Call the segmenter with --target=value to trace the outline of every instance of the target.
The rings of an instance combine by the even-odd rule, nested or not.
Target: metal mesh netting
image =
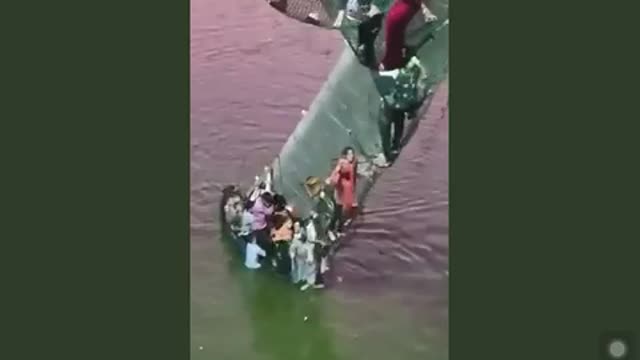
[[[337,7],[331,6],[334,1],[328,0],[267,0],[270,5],[285,15],[300,21],[309,23],[312,22],[319,26],[330,28],[333,26],[337,13]],[[315,14],[316,18],[311,20],[310,14]]]
[[[272,7],[290,18],[306,23],[321,27],[340,31],[352,50],[356,52],[359,42],[358,31],[362,21],[346,16],[338,16],[341,11],[349,13],[346,3],[357,4],[361,11],[365,14],[373,5],[383,13],[387,12],[394,0],[266,0]],[[411,22],[407,31],[407,43],[410,47],[419,48],[425,42],[436,23],[425,23],[424,19],[417,15]],[[448,1],[430,0],[421,0],[437,17],[448,17]],[[380,60],[384,51],[384,31],[380,31],[374,41],[375,58]]]
[[[323,179],[328,176],[341,150],[346,146],[354,147],[358,155],[369,162],[383,151],[383,137],[389,124],[381,109],[381,93],[385,92],[379,83],[379,76],[359,63],[351,49],[346,49],[323,87],[273,163],[275,190],[284,195],[301,216],[306,216],[317,203],[306,192],[304,182],[310,175]],[[448,69],[448,0],[433,0],[426,5],[439,19],[431,24],[418,23],[410,25],[407,34],[407,43],[415,45],[415,54],[426,73],[424,89],[431,90],[446,77]],[[304,22],[310,12],[317,12],[321,26],[331,27],[340,6],[344,6],[345,0],[288,0],[283,9],[286,15]],[[429,107],[430,96],[417,112],[418,116],[407,125],[402,145],[406,144],[416,130],[421,116]],[[357,182],[357,200],[361,205],[375,181],[375,177],[368,180],[363,178]],[[374,1],[381,10],[386,11],[392,0]],[[352,35],[349,31],[351,25],[343,25],[340,30],[348,41]],[[381,35],[378,40],[378,48],[382,47]],[[357,24],[354,32],[357,37]]]
[[[345,10],[348,6],[348,4],[352,5],[356,4],[361,6],[364,11],[368,10],[370,5],[374,5],[384,12],[391,6],[393,0],[266,0],[271,6],[287,16],[303,22],[310,22],[309,14],[314,13],[318,16],[314,24],[322,27],[333,28],[334,23],[340,10]]]

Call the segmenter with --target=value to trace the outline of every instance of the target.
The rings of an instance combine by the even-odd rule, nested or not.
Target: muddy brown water
[[[324,82],[344,47],[340,34],[291,21],[260,0],[236,0],[223,4],[218,0],[191,0],[191,347],[193,359],[228,360],[395,359],[399,360],[448,359],[448,83],[441,84],[430,109],[417,132],[394,166],[381,177],[367,201],[364,213],[354,224],[353,234],[334,259],[330,275],[334,285],[320,292],[301,293],[273,274],[264,272],[254,273],[244,269],[236,253],[222,241],[217,215],[221,185],[238,182],[247,185],[260,170],[273,159]]]

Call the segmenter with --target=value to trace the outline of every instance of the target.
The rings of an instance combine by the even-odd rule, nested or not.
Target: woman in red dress
[[[405,33],[410,22],[417,13],[421,11],[424,17],[425,22],[430,22],[435,20],[436,18],[422,2],[422,0],[394,0],[386,15],[386,20],[384,21],[385,43],[385,53],[381,62],[376,65],[375,56],[375,40],[383,24],[382,18],[384,14],[373,11],[366,15],[366,19],[358,26],[358,54],[361,62],[366,66],[375,70],[390,71],[404,67],[407,64],[408,58],[405,40]]]
[[[325,183],[335,186],[336,196],[336,215],[332,224],[337,221],[337,226],[336,231],[341,232],[343,223],[353,216],[353,210],[357,205],[355,195],[356,185],[357,163],[353,147],[347,147],[342,150],[342,155],[330,176]]]
[[[417,13],[421,10],[422,4],[421,0],[395,0],[387,14],[385,25],[385,37],[386,47],[384,56],[381,62],[381,70],[388,71],[404,67],[407,61],[405,39],[405,34],[408,24]]]

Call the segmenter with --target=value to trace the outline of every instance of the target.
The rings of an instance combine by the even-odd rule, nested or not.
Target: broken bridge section
[[[347,17],[340,11],[345,9],[347,0],[278,0],[270,2],[272,6],[290,17],[300,21],[309,22],[309,15],[313,14],[315,25],[331,29],[337,24],[348,45],[324,85],[272,164],[274,189],[285,196],[290,204],[294,205],[299,216],[306,217],[316,206],[317,200],[310,197],[303,184],[308,177],[313,176],[325,179],[330,173],[342,149],[347,146],[352,146],[363,162],[360,166],[368,171],[374,158],[383,152],[382,137],[387,120],[382,111],[380,81],[377,73],[362,65],[353,51],[354,38],[357,34],[358,21]],[[407,34],[407,44],[415,47],[414,54],[426,72],[423,86],[429,95],[440,82],[445,79],[448,71],[448,0],[434,0],[426,3],[430,12],[438,19],[426,22],[426,16],[417,16],[410,25]],[[430,96],[426,96],[416,118],[406,127],[410,130],[401,143],[406,144],[417,127],[420,119],[431,103]],[[362,178],[357,182],[357,199],[359,204],[363,203],[377,176],[370,179]],[[384,11],[392,4],[392,0],[371,0],[372,4]],[[383,30],[376,41],[377,54],[383,51]]]

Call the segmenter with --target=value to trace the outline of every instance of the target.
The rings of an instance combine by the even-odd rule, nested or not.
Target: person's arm
[[[269,166],[265,166],[264,170],[265,172],[265,191],[269,193],[273,193],[272,179],[272,172],[270,167]]]
[[[315,242],[317,239],[317,233],[313,221],[311,221],[306,227],[306,231],[307,241],[311,242]]]
[[[338,183],[340,176],[340,172],[342,168],[343,164],[343,160],[339,159],[337,164],[330,176],[326,179],[326,183],[332,185],[334,185]]]
[[[258,186],[257,186],[252,189],[250,194],[248,197],[248,198],[251,202],[255,203],[260,196],[261,196],[264,191]]]
[[[255,193],[259,186],[260,182],[260,178],[259,176],[255,176],[254,183],[252,187],[247,190],[246,197],[247,199],[251,199],[251,197],[254,196]],[[254,199],[252,199],[252,200],[256,200]]]
[[[256,245],[258,250],[257,251],[258,255],[262,257],[266,257],[266,252],[261,247]]]

